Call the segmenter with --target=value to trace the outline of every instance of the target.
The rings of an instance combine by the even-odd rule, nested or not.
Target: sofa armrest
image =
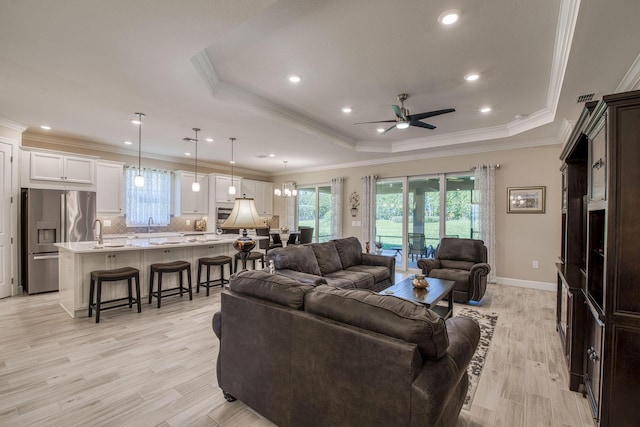
[[[480,280],[483,276],[487,276],[491,269],[490,265],[486,263],[478,263],[473,265],[470,271],[470,279],[472,283]]]
[[[363,253],[361,265],[371,265],[387,267],[389,269],[391,282],[393,285],[395,282],[395,269],[396,261],[395,257],[386,256],[367,253]]]
[[[222,315],[220,311],[215,313],[212,319],[212,328],[215,334],[220,341],[221,338],[221,319]]]
[[[441,264],[439,260],[438,259],[428,258],[422,258],[417,261],[417,265],[420,269],[421,267],[422,273],[426,276],[427,276],[431,270],[441,268]]]
[[[442,358],[435,360],[425,360],[422,368],[412,385],[412,419],[420,420],[429,419],[433,420],[433,425],[441,425],[440,420],[436,421],[436,417],[442,416],[452,396],[466,371],[480,339],[480,328],[474,320],[461,316],[456,316],[446,321],[449,340],[448,352]]]

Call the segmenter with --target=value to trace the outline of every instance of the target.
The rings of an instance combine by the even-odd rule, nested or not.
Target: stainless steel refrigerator
[[[58,250],[54,243],[65,242],[88,241],[94,239],[93,230],[93,225],[96,218],[96,201],[95,192],[23,188],[21,194],[21,237],[22,247],[21,251],[22,281],[26,291],[31,294],[58,290]]]

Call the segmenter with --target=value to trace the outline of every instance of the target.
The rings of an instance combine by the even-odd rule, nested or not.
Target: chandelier
[[[297,196],[297,190],[294,183],[290,182],[287,182],[286,177],[286,168],[288,161],[283,161],[284,165],[284,177],[282,187],[282,189],[276,188],[274,191],[275,196],[282,197],[293,197]]]

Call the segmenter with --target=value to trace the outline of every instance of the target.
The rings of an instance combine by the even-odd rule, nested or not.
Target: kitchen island
[[[86,317],[87,314],[91,271],[133,267],[140,270],[141,299],[144,304],[148,293],[149,266],[154,263],[163,263],[181,260],[190,262],[194,293],[197,283],[197,267],[199,258],[222,255],[233,256],[237,253],[231,244],[239,236],[226,234],[220,236],[207,234],[196,236],[181,236],[177,235],[165,237],[141,238],[130,236],[126,238],[106,239],[104,245],[98,245],[96,241],[86,242],[69,242],[56,244],[59,250],[59,289],[60,305],[72,317]],[[125,281],[111,283],[102,290],[103,301],[119,298],[127,296],[127,285]],[[167,275],[163,280],[163,287],[176,287],[178,279],[176,275]],[[212,278],[220,278],[219,269],[212,269]],[[265,237],[251,236],[257,240]]]

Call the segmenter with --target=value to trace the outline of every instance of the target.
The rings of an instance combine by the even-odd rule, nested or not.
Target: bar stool
[[[186,261],[175,261],[168,263],[158,263],[150,265],[149,296],[149,305],[152,301],[152,297],[157,297],[157,308],[161,307],[161,298],[180,294],[181,298],[184,291],[188,291],[190,301],[192,298],[191,264]],[[162,290],[162,273],[178,273],[179,277],[179,286],[177,287]],[[188,280],[188,288],[184,288],[182,271],[186,271]],[[158,287],[156,292],[153,291],[154,279],[155,273],[158,273]]]
[[[101,311],[126,306],[132,308],[134,301],[137,305],[137,312],[141,313],[139,274],[139,269],[131,267],[124,267],[124,268],[109,270],[99,270],[90,272],[90,290],[88,312],[88,317],[92,317],[93,309],[96,311],[95,323],[99,323]],[[128,297],[119,298],[106,301],[101,301],[102,285],[103,282],[109,282],[124,281],[125,279],[128,283]],[[135,284],[136,298],[132,298],[132,279],[135,279]],[[108,304],[125,300],[128,302],[103,307],[102,304]],[[94,304],[94,293],[96,296],[96,301]],[[97,282],[97,293],[95,291]]]
[[[222,256],[208,257],[203,257],[198,259],[197,287],[195,292],[199,293],[199,289],[200,285],[206,288],[206,296],[209,296],[210,291],[210,287],[218,285],[223,286],[230,281],[224,278],[224,267],[227,263],[229,267],[229,272],[230,276],[232,272],[232,260],[230,256]],[[220,279],[210,279],[210,271],[212,266],[220,266]],[[201,282],[201,271],[203,266],[206,266],[206,282]]]
[[[262,252],[252,251],[250,251],[247,257],[247,261],[252,261],[253,263],[253,268],[255,271],[256,267],[256,261],[260,261],[262,265],[262,268],[264,268],[264,255]],[[238,268],[238,263],[241,259],[240,253],[236,253],[234,257],[234,271],[237,272]]]

